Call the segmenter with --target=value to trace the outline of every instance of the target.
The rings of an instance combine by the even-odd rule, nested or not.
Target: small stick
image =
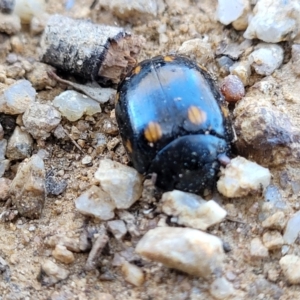
[[[67,131],[66,129],[62,127],[62,128],[64,132],[70,139],[77,148],[82,154],[86,154],[85,153],[82,149],[78,144]]]
[[[59,15],[52,15],[49,19],[44,31],[41,41],[42,61],[62,70],[89,80],[94,81],[117,84],[120,80],[136,63],[136,58],[139,53],[144,41],[143,37],[132,35],[122,28],[113,26],[99,25],[86,20],[77,20],[67,17]]]
[[[57,74],[52,71],[48,71],[48,75],[57,81],[72,87],[77,90],[82,92],[89,97],[94,100],[102,104],[108,101],[112,95],[113,95],[117,92],[113,89],[109,88],[103,88],[96,83],[97,82],[89,83],[88,83],[84,85],[73,82],[63,79],[57,75]]]
[[[86,271],[90,271],[96,268],[97,266],[97,261],[103,249],[107,243],[109,239],[105,232],[101,232],[98,237],[95,241],[90,252],[84,268]]]

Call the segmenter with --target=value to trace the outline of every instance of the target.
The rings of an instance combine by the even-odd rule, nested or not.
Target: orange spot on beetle
[[[229,111],[227,107],[222,105],[221,108],[221,110],[225,118],[227,118],[229,115]]]
[[[164,61],[166,62],[170,62],[174,61],[174,57],[170,56],[164,56]]]
[[[135,70],[134,68],[133,73],[137,75],[141,70],[141,66],[139,64],[136,68],[135,66]]]
[[[144,135],[146,139],[149,143],[153,143],[159,140],[162,136],[162,130],[160,125],[156,122],[149,122],[149,123],[144,132]]]
[[[132,153],[133,150],[132,145],[130,141],[131,140],[126,140],[125,143],[125,147],[128,153]]]
[[[205,122],[207,118],[206,112],[202,110],[195,106],[190,106],[188,110],[188,118],[190,122],[196,125],[199,125]]]

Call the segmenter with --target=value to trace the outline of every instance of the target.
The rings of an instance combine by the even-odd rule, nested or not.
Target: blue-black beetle
[[[215,183],[222,159],[230,156],[230,143],[233,136],[232,127],[227,106],[223,98],[206,70],[193,61],[185,57],[176,55],[174,56],[158,56],[140,63],[132,71],[119,85],[116,100],[116,117],[123,142],[134,167],[142,174],[156,174],[156,185],[165,190],[177,189],[192,192],[203,192],[206,188],[211,190]]]

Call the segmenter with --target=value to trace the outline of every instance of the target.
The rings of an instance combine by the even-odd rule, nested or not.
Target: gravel
[[[7,28],[0,35],[0,240],[1,247],[0,268],[1,279],[0,294],[5,299],[124,299],[280,299],[284,298],[297,299],[300,291],[299,278],[299,166],[300,149],[299,98],[300,91],[299,72],[299,5],[297,1],[264,0],[256,1],[236,1],[234,7],[225,1],[145,1],[133,1],[129,4],[122,1],[96,1],[92,9],[85,0],[68,1],[68,12],[64,2],[36,0],[29,1],[29,11],[24,10],[24,0],[16,0],[23,10],[0,16],[0,28]],[[135,35],[140,35],[144,46],[137,58],[139,62],[150,57],[172,53],[180,53],[194,59],[212,75],[220,88],[226,75],[237,76],[245,88],[245,95],[239,90],[231,98],[239,98],[237,103],[228,103],[229,112],[233,117],[237,140],[233,147],[233,157],[238,155],[265,168],[271,175],[269,187],[249,189],[252,177],[259,177],[255,170],[246,175],[247,188],[240,187],[235,200],[215,192],[200,199],[197,195],[185,195],[183,200],[171,200],[167,206],[162,197],[163,191],[156,189],[149,178],[145,181],[131,166],[119,136],[115,120],[114,103],[115,88],[106,88],[57,72],[61,79],[49,74],[58,71],[39,60],[41,35],[49,15],[57,13],[78,19],[89,19],[98,24],[122,24]],[[70,120],[53,106],[53,100],[65,93],[73,95],[74,89],[81,93],[76,99],[91,98],[96,103],[90,115],[82,108],[76,120]],[[151,241],[139,253],[135,253],[146,240]],[[79,197],[83,198],[80,209],[76,208]],[[107,215],[107,201],[113,205]],[[27,24],[21,28],[19,18]],[[76,108],[72,103],[68,109]]]

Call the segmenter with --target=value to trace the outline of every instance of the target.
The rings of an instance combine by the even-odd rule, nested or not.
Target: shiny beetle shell
[[[227,105],[206,70],[190,59],[180,56],[159,56],[140,63],[119,85],[116,100],[116,116],[122,140],[134,167],[142,174],[155,174],[157,186],[165,190],[177,189],[192,192],[202,192],[206,189],[212,189],[215,183],[220,166],[221,157],[230,156],[230,144],[233,134]]]

